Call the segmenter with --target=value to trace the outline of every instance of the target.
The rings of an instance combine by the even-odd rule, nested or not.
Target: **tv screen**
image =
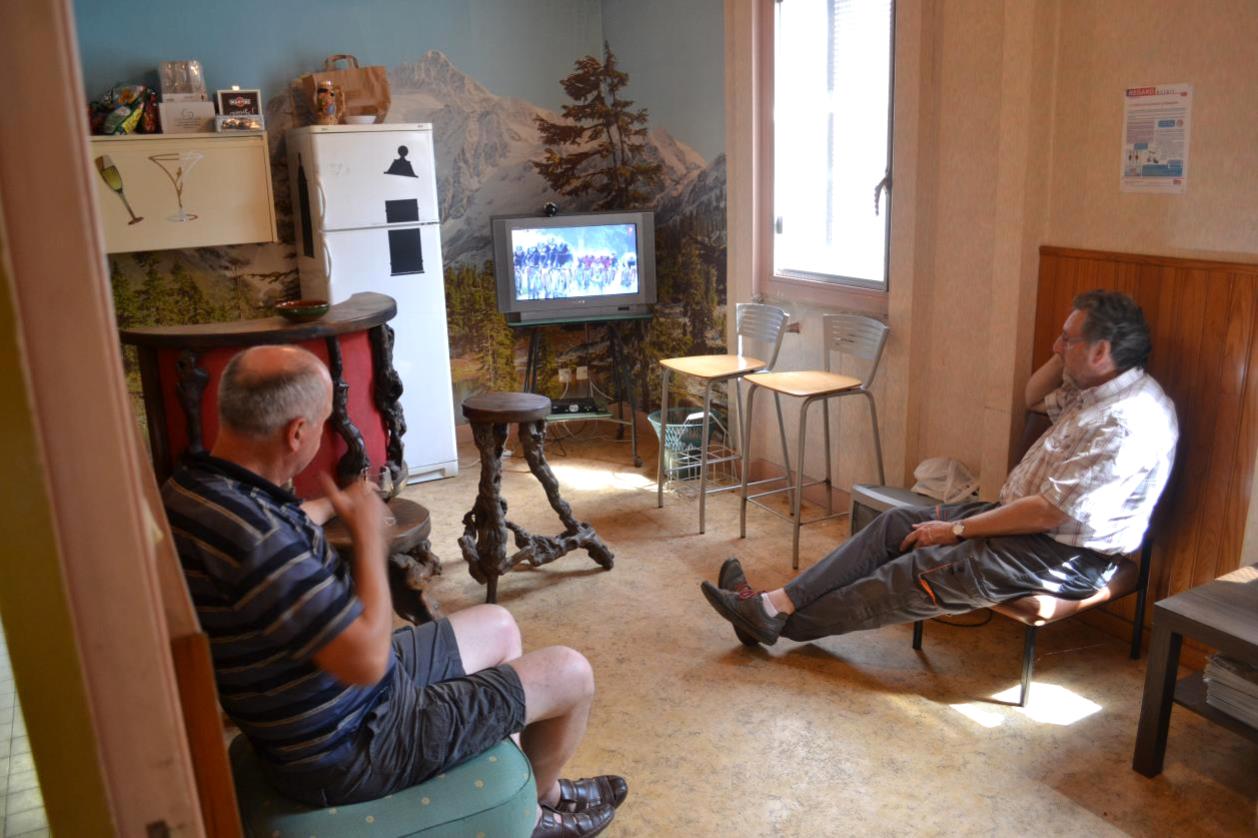
[[[653,234],[653,214],[649,212],[590,213],[548,217],[515,216],[492,219],[499,309],[514,320],[585,319],[643,312],[655,301]]]

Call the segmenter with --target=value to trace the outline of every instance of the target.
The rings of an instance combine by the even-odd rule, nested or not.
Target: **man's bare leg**
[[[558,781],[562,767],[574,753],[585,731],[594,694],[593,670],[583,655],[569,648],[554,646],[535,651],[509,662],[521,679],[526,694],[526,726],[522,735],[522,748],[531,761],[535,773],[540,802],[552,806],[558,804],[560,792]]]
[[[526,727],[518,742],[532,763],[541,804],[554,805],[559,801],[559,772],[574,752],[584,733],[594,693],[593,672],[588,662],[580,653],[565,647],[548,647],[522,656],[521,634],[510,612],[497,605],[481,604],[455,613],[450,616],[465,671],[470,673],[508,662],[519,676],[524,687],[526,700]]]
[[[519,658],[522,653],[522,641],[520,632],[512,614],[501,606],[489,604],[479,604],[454,613],[449,616],[465,672],[470,674]]]

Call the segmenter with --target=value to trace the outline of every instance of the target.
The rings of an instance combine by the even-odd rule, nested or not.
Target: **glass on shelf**
[[[192,151],[158,154],[149,156],[149,160],[158,165],[170,180],[175,191],[178,208],[178,212],[166,217],[169,221],[179,223],[187,222],[197,219],[197,215],[186,211],[183,205],[182,198],[184,187],[184,178],[203,157],[200,152]]]
[[[121,174],[109,155],[103,155],[96,158],[95,163],[103,179],[111,190],[118,195],[131,218],[127,225],[133,225],[142,221],[143,217],[137,216],[132,209],[125,195]]]

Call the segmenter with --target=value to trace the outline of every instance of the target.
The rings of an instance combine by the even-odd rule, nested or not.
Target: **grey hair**
[[[237,354],[226,365],[221,376],[218,394],[219,423],[235,432],[254,437],[270,437],[295,418],[303,418],[316,423],[324,418],[320,415],[326,393],[325,368],[316,355],[294,346],[292,361],[275,371],[258,372],[248,361],[248,357],[257,347]]]

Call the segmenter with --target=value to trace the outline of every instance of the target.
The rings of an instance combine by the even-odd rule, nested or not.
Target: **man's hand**
[[[913,530],[901,541],[900,549],[905,552],[920,547],[955,544],[960,540],[952,530],[953,522],[938,520],[932,520],[913,524]]]
[[[1044,365],[1034,372],[1029,378],[1024,391],[1025,403],[1028,410],[1040,413],[1046,413],[1045,397],[1050,393],[1063,385],[1064,381],[1064,363],[1061,355],[1053,354]]]
[[[389,515],[386,507],[372,484],[364,480],[354,482],[343,490],[337,487],[328,475],[320,473],[326,496],[337,516],[344,521],[355,541],[371,534],[383,534]]]

